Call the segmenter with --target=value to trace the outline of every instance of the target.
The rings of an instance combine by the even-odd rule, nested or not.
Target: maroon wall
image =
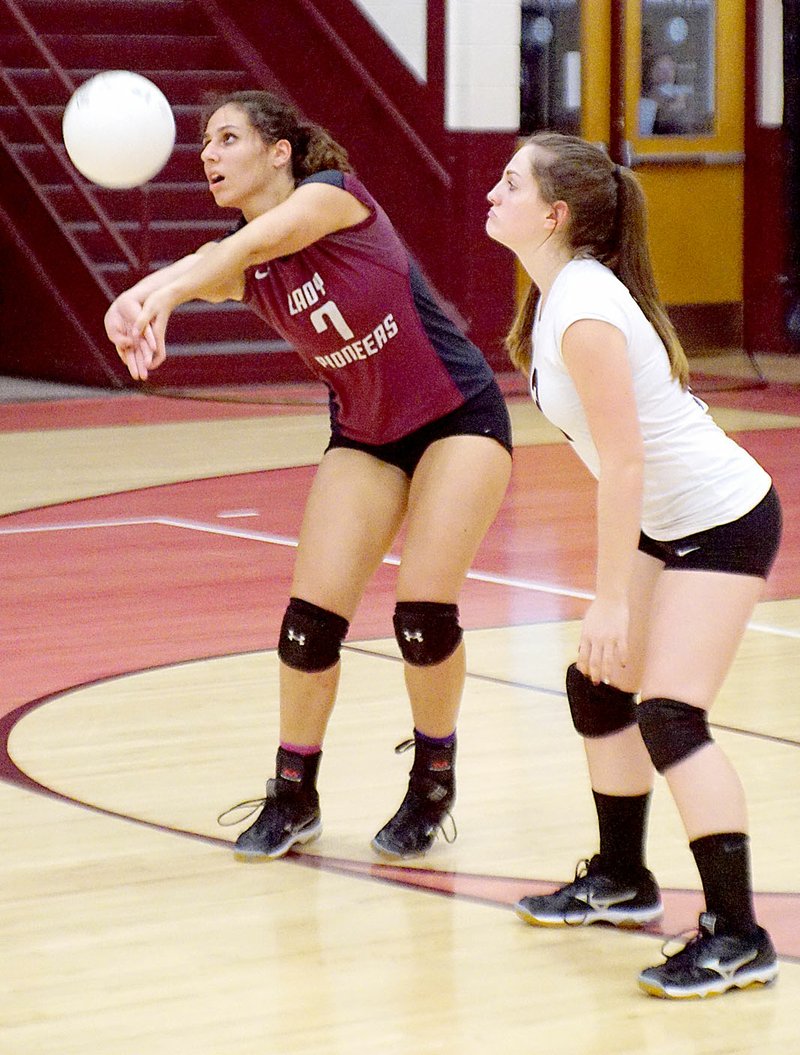
[[[64,275],[87,276],[84,266],[5,151],[0,148],[0,182],[17,210],[14,217],[0,204],[0,311],[3,323],[2,350],[0,354],[0,371],[9,376],[44,379],[111,388],[127,387],[131,384],[129,376],[105,336],[102,322],[108,302],[94,283],[89,281],[74,283],[67,301],[59,301],[57,290]],[[24,228],[15,221],[17,216],[24,216]]]

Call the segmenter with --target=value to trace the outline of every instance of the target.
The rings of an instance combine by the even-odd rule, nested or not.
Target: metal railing
[[[341,36],[310,0],[296,0],[308,18],[325,38],[347,62],[352,71],[356,73],[374,101],[383,111],[402,137],[410,143],[420,161],[443,188],[448,189],[452,187],[452,176],[443,166],[406,118],[393,103],[381,86],[369,73]],[[256,73],[263,79],[266,75],[271,78],[271,73],[264,65],[231,17],[226,14],[218,0],[197,0],[209,20],[218,28],[228,44],[247,68]]]
[[[78,174],[66,156],[65,149],[52,135],[5,65],[0,62],[0,78],[59,166],[80,197],[89,208],[103,231],[109,236],[129,267],[138,272],[145,270],[147,266],[146,254],[136,252],[103,207],[90,187]],[[62,216],[42,189],[14,143],[0,133],[6,148],[33,187],[38,197],[103,289],[106,294],[113,298],[114,292],[105,277],[88,255],[65,223]],[[77,88],[76,84],[41,38],[32,24],[14,0],[0,0],[0,6],[5,8],[39,54],[46,66],[62,84],[69,98]],[[148,243],[149,212],[147,193],[140,187],[142,195],[141,225],[143,245]]]

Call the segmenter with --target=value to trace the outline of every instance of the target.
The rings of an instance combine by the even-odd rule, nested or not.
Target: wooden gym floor
[[[581,749],[568,718],[562,683],[592,584],[593,484],[555,431],[508,385],[517,449],[509,498],[477,558],[461,604],[470,669],[460,725],[458,840],[437,845],[424,862],[394,868],[376,861],[368,842],[401,800],[410,761],[391,750],[411,729],[391,620],[394,563],[383,566],[355,618],[344,650],[342,684],[320,774],[325,832],[309,849],[268,865],[239,865],[229,850],[237,829],[216,824],[222,809],[260,794],[273,766],[277,724],[275,646],[304,498],[328,431],[319,391],[299,388],[218,394],[217,401],[36,391],[9,386],[0,408],[0,529],[5,585],[0,603],[0,828],[3,850],[0,896],[0,1055],[407,1055],[482,1055],[488,1050],[546,1055],[781,1055],[800,1050],[795,1014],[800,998],[800,895],[797,848],[800,831],[800,717],[796,686],[800,655],[800,362],[762,361],[769,387],[740,388],[752,371],[744,356],[694,360],[695,384],[717,419],[772,472],[784,500],[786,532],[782,554],[713,714],[716,735],[738,765],[749,795],[757,905],[782,957],[776,986],[705,1002],[663,1003],[639,993],[638,970],[658,961],[664,937],[694,927],[699,904],[695,869],[666,789],[659,783],[652,812],[649,860],[665,891],[664,924],[647,932],[529,929],[510,910],[515,898],[569,879],[578,860],[593,853],[597,839]]]

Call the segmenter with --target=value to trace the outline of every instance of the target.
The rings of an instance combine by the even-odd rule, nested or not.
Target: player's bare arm
[[[119,295],[108,308],[104,320],[106,334],[134,378],[144,380],[140,375],[140,368],[156,351],[156,343],[151,326],[141,332],[136,329],[136,321],[141,312],[143,303],[148,294],[168,284],[181,274],[191,269],[197,259],[215,243],[206,243],[198,248],[195,252],[147,275],[134,285]]]
[[[625,339],[621,331],[608,323],[596,320],[580,320],[568,328],[562,342],[562,354],[581,401],[600,462],[597,501],[598,552],[596,579],[596,598],[584,621],[578,667],[595,682],[610,680],[627,658],[627,597],[640,528],[644,457]]]
[[[241,299],[244,289],[244,272],[251,266],[300,251],[325,236],[364,221],[370,211],[347,191],[326,184],[318,183],[300,186],[283,202],[252,220],[241,229],[222,241],[211,245],[190,267],[175,274],[173,279],[159,286],[159,291],[164,291],[174,307],[193,299],[216,301],[223,299]],[[149,321],[142,317],[140,325]]]
[[[327,235],[359,223],[369,216],[369,210],[348,192],[326,184],[305,184],[297,189],[283,202],[252,220],[239,231],[220,242],[213,244],[187,268],[147,295],[135,326],[142,335],[151,325],[156,339],[158,362],[165,358],[164,335],[169,314],[179,305],[195,299],[213,302],[242,299],[245,285],[245,272],[250,266],[297,252]]]

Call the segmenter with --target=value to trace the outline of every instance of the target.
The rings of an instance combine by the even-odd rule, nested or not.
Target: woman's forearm
[[[596,596],[608,600],[623,600],[627,597],[634,557],[637,547],[641,522],[643,468],[639,460],[601,472],[597,495],[597,515],[598,549],[596,580]]]
[[[168,265],[146,275],[126,292],[130,294],[141,302],[151,293],[162,288],[190,270],[198,259],[207,251],[208,246],[204,245],[194,252]]]
[[[178,261],[175,269],[170,275],[162,274],[162,280],[145,294],[161,290],[168,296],[172,308],[195,299],[215,303],[228,299],[241,300],[244,288],[244,273],[246,265],[236,247],[231,245],[229,240],[204,246],[204,251]]]

